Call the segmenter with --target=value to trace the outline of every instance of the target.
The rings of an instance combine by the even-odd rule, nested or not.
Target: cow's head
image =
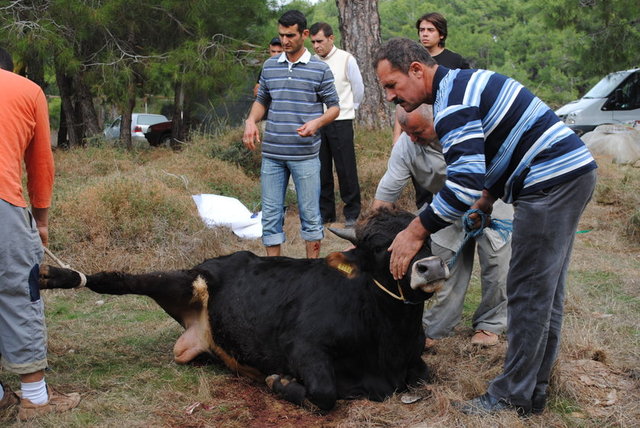
[[[365,273],[371,275],[379,287],[383,287],[394,297],[409,303],[413,302],[418,303],[429,298],[442,287],[449,274],[449,270],[442,259],[432,255],[429,240],[416,255],[410,265],[407,276],[398,281],[394,280],[389,270],[390,254],[387,250],[398,233],[406,228],[415,216],[407,211],[396,209],[383,208],[374,211],[363,217],[356,226],[355,230],[351,229],[331,230],[337,235],[350,241],[355,245],[354,249],[345,252],[333,253],[327,256],[327,263],[347,276],[352,278]]]

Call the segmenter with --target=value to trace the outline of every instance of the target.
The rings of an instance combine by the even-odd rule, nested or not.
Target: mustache
[[[402,99],[398,97],[393,101],[395,105],[399,105],[401,103],[405,101],[405,100]]]

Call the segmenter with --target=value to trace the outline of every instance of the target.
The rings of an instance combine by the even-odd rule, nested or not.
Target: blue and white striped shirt
[[[451,70],[439,65],[434,78],[434,125],[441,142],[447,166],[447,177],[444,188],[434,197],[432,204],[419,215],[422,223],[432,234],[460,218],[481,195],[484,188],[494,196],[512,204],[521,195],[530,194],[545,188],[569,181],[597,167],[594,159],[582,140],[558,118],[552,110],[517,81],[489,70]]]
[[[260,79],[260,85],[256,100],[268,109],[267,121],[262,143],[262,153],[264,157],[280,160],[301,160],[312,159],[318,155],[321,142],[320,132],[308,137],[298,136],[297,129],[305,123],[324,114],[323,103],[328,107],[339,106],[339,99],[335,88],[333,75],[328,65],[314,57],[306,50],[300,59],[294,63],[288,62],[284,51],[280,56],[269,58],[264,64]]]

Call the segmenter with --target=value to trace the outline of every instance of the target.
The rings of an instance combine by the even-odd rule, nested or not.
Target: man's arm
[[[298,134],[303,137],[313,136],[319,129],[329,123],[330,123],[338,117],[340,111],[338,106],[331,106],[325,111],[323,115],[317,118],[307,122],[297,129]]]
[[[350,83],[353,95],[354,105],[355,109],[358,109],[364,97],[364,90],[365,90],[360,70],[356,60],[353,55],[349,55],[349,60],[347,64],[347,77]]]
[[[410,178],[412,174],[410,165],[411,161],[410,151],[407,150],[407,144],[413,144],[405,140],[400,140],[392,149],[387,165],[387,169],[378,184],[374,198],[381,201],[392,203],[396,201],[400,196],[402,191]],[[402,138],[408,138],[405,134]]]
[[[27,187],[33,216],[43,245],[48,246],[48,213],[52,198],[54,177],[54,162],[51,147],[48,108],[46,98],[42,92],[38,96],[36,104],[34,135],[24,154],[24,159],[27,175]]]
[[[266,107],[258,101],[255,101],[252,106],[251,110],[248,117],[245,122],[245,128],[243,136],[243,142],[246,148],[253,151],[256,147],[255,142],[260,143],[260,135],[257,124],[264,116],[266,112]]]
[[[333,75],[329,67],[327,65],[325,71],[319,90],[317,92],[319,100],[326,105],[327,109],[320,117],[310,120],[298,128],[297,131],[300,136],[305,137],[312,136],[322,127],[336,119],[339,114],[339,98],[335,87]]]
[[[32,207],[32,213],[35,220],[39,235],[43,245],[45,248],[48,244],[48,214],[49,208],[38,208]]]

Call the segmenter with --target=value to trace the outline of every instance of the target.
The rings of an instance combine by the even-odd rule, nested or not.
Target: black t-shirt
[[[441,53],[432,57],[438,64],[451,69],[470,69],[469,63],[464,60],[462,56],[456,53],[445,48]]]

